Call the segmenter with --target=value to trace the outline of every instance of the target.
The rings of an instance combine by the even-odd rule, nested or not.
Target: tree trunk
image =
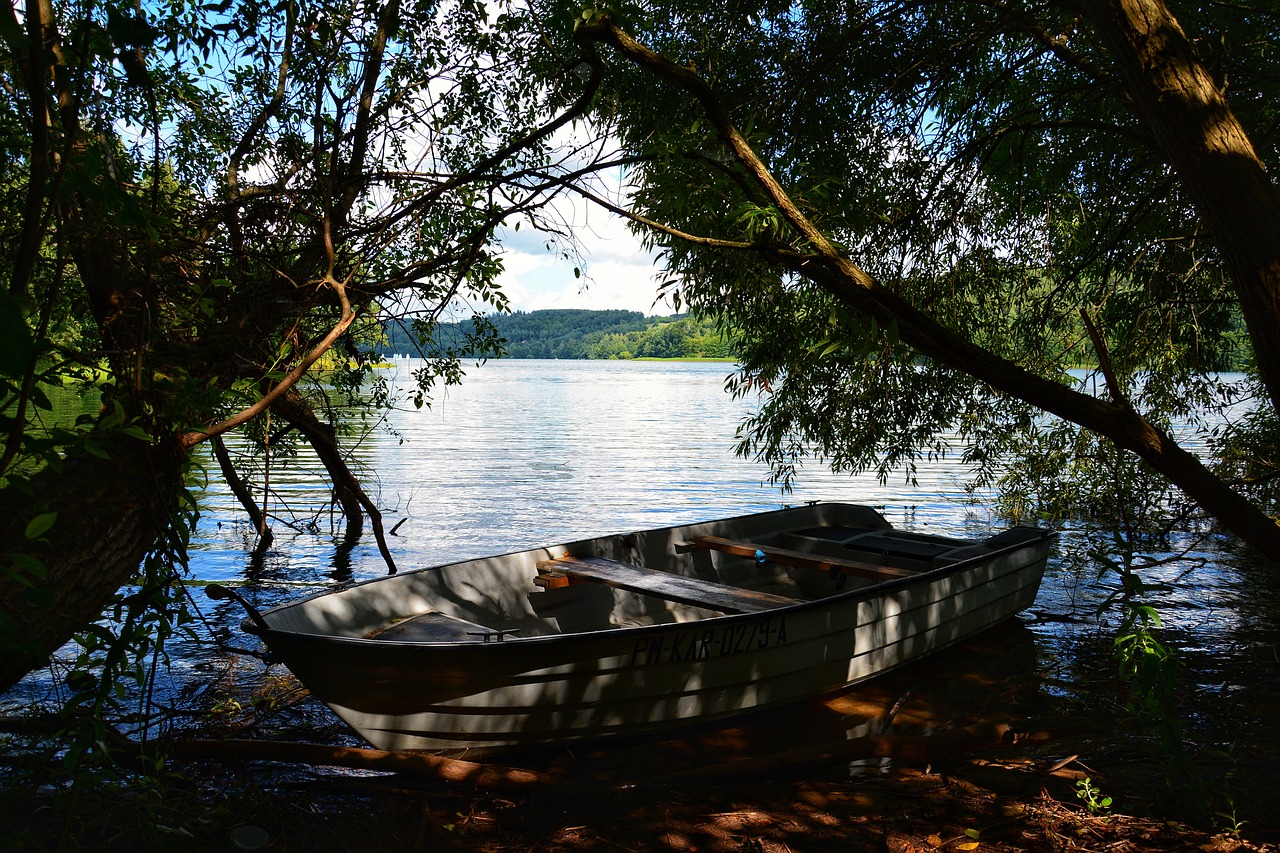
[[[86,454],[66,461],[59,472],[48,467],[33,477],[30,499],[17,506],[9,489],[10,505],[0,506],[0,539],[8,550],[39,559],[46,569],[44,578],[0,570],[0,648],[7,650],[0,658],[0,690],[4,690],[41,665],[78,630],[100,618],[104,603],[133,576],[171,514],[181,482],[181,456],[170,447],[155,447],[126,438],[109,448],[109,460]],[[57,510],[55,525],[38,540],[27,540],[24,530],[35,515]]]
[[[1242,125],[1234,115],[1224,95],[1163,0],[1084,0],[1082,5],[1126,83],[1136,112],[1162,147],[1168,162],[1189,194],[1227,264],[1253,344],[1256,362],[1273,407],[1280,413],[1280,198]]]

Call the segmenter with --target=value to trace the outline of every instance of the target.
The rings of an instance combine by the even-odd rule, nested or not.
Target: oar
[[[264,637],[270,630],[268,625],[255,607],[233,590],[216,583],[210,583],[205,586],[206,595],[215,601],[228,600],[233,600],[245,609],[259,634]]]

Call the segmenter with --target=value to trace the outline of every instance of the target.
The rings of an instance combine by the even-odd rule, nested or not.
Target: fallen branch
[[[551,784],[554,780],[550,775],[535,771],[473,762],[422,753],[333,746],[312,743],[234,739],[172,740],[155,743],[147,747],[175,760],[252,761],[271,761],[316,766],[330,766],[401,773],[493,790],[512,790]]]

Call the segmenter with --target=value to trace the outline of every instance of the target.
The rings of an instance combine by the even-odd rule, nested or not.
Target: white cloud
[[[536,310],[550,308],[577,308],[634,310],[646,314],[670,314],[675,310],[668,301],[657,301],[657,270],[643,256],[638,262],[616,261],[591,261],[582,279],[573,279],[571,266],[567,278],[561,270],[554,280],[535,290],[526,290],[518,304],[513,294],[513,308],[521,310]]]
[[[582,200],[561,196],[553,204],[555,218],[572,231],[582,260],[566,259],[554,245],[550,252],[546,248],[548,237],[524,228],[520,231],[505,229],[501,235],[505,268],[500,283],[514,310],[528,311],[552,308],[625,309],[650,314],[670,314],[675,310],[668,301],[657,302],[658,284],[662,271],[657,264],[656,253],[644,249],[638,237],[629,230],[624,220]]]

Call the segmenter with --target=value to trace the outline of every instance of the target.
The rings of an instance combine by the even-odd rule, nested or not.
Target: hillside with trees
[[[731,337],[713,320],[680,315],[647,318],[641,312],[618,310],[546,309],[536,311],[494,315],[484,318],[502,340],[503,357],[533,359],[731,358],[736,354]],[[386,328],[386,343],[379,348],[383,354],[417,354],[423,346],[415,341],[411,324],[390,321]],[[471,331],[472,320],[442,326],[434,331],[437,336],[452,336],[462,340]]]

